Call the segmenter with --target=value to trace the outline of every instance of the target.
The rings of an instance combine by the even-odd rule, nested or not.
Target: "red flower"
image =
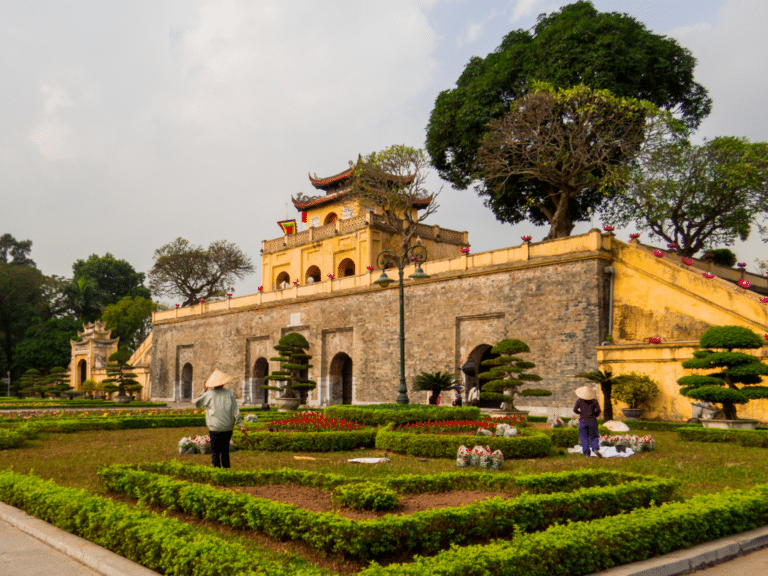
[[[521,235],[521,239],[526,243],[531,241],[532,240],[532,236],[526,235],[522,236]]]
[[[615,228],[612,226],[607,224],[603,226],[604,231],[611,232],[613,232]]]
[[[736,265],[740,268],[745,268],[747,264],[743,262],[740,262]]]
[[[693,259],[688,257],[683,257],[681,260],[682,263],[687,266],[691,266],[693,263]]]
[[[760,297],[760,302],[763,303],[768,303],[768,297]]]
[[[640,237],[640,233],[631,233],[630,236],[631,239],[638,239]]]
[[[743,289],[747,289],[751,287],[751,283],[748,280],[742,279],[737,282],[739,287]]]
[[[259,286],[258,289],[258,291],[263,291],[264,287],[263,286]]]
[[[662,258],[663,258],[665,254],[664,253],[663,251],[656,249],[658,250],[654,250],[653,254],[657,257]]]
[[[710,279],[715,278],[715,274],[707,272],[703,272],[702,275],[705,278]]]

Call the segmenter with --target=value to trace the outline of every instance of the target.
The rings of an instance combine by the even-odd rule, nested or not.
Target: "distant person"
[[[479,406],[480,396],[479,386],[473,386],[468,395],[468,406]]]
[[[453,406],[458,407],[462,407],[462,394],[463,388],[457,383],[453,389]]]
[[[204,385],[204,392],[194,401],[195,407],[206,409],[206,424],[209,430],[212,463],[214,467],[230,468],[229,449],[234,427],[237,424],[244,433],[246,430],[242,420],[234,393],[223,387],[234,380],[231,376],[217,369],[209,378]]]
[[[592,388],[588,386],[583,386],[574,391],[578,398],[574,407],[573,411],[579,415],[579,434],[580,442],[582,447],[583,455],[588,457],[593,450],[598,458],[603,456],[599,451],[599,436],[597,418],[601,413],[601,409],[598,401]]]

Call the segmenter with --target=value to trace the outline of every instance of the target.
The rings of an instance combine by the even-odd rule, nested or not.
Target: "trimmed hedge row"
[[[328,573],[299,559],[286,558],[282,561],[270,558],[268,551],[260,556],[254,547],[246,547],[228,541],[179,521],[161,516],[80,490],[61,487],[52,482],[6,470],[0,472],[0,500],[19,508],[34,516],[110,550],[159,573],[192,576],[218,576],[222,574],[286,576],[292,574],[303,576],[318,576]]]
[[[395,564],[385,567],[374,564],[361,572],[360,576],[421,576],[426,573],[447,576],[580,576],[599,572],[620,565],[643,560],[756,528],[768,523],[768,486],[762,485],[747,491],[729,491],[716,495],[697,496],[685,502],[665,504],[657,508],[639,509],[627,514],[564,526],[555,526],[543,532],[516,537],[514,541],[450,549],[430,558],[417,557],[410,564]]]
[[[399,425],[416,422],[450,420],[478,420],[481,416],[480,408],[474,407],[456,407],[410,404],[406,405],[390,404],[382,405],[332,405],[327,407],[323,413],[327,416],[363,423],[368,426],[380,426],[392,423]]]
[[[737,430],[705,428],[697,426],[688,426],[677,429],[677,433],[680,438],[685,441],[726,443],[730,442],[737,443],[746,447],[759,447],[764,448],[768,447],[768,431],[758,430]]]
[[[5,410],[28,410],[32,411],[46,409],[96,408],[134,408],[167,407],[166,403],[132,402],[128,405],[124,404],[119,404],[113,401],[64,400],[52,401],[45,399],[30,399],[20,400],[16,399],[14,400],[0,400],[4,403],[9,403],[14,404],[9,406],[0,406],[0,411]]]
[[[298,540],[322,552],[363,559],[380,558],[403,552],[434,553],[453,544],[463,544],[498,538],[511,538],[516,531],[530,532],[543,529],[556,523],[587,520],[626,512],[670,499],[677,485],[675,481],[663,479],[630,482],[617,486],[586,488],[571,494],[523,495],[514,499],[494,498],[466,506],[432,509],[405,516],[388,515],[376,520],[355,521],[332,513],[313,513],[296,506],[235,492],[177,480],[123,466],[100,468],[98,473],[106,488],[138,500],[143,503],[181,511],[199,518],[211,519],[231,528],[256,531],[281,540]]]
[[[201,415],[175,415],[173,416],[163,416],[116,418],[103,417],[99,418],[57,419],[33,421],[28,424],[38,432],[63,433],[69,433],[88,430],[107,430],[130,429],[186,427],[205,426],[205,417]]]
[[[358,448],[374,448],[377,429],[365,429],[349,431],[311,432],[282,432],[250,431],[245,439],[243,433],[236,429],[233,434],[233,440],[238,447],[246,450],[253,449],[267,451],[300,451],[313,452],[346,451]]]
[[[445,458],[455,458],[459,447],[463,445],[471,448],[476,445],[490,446],[491,451],[501,450],[505,459],[514,459],[547,457],[553,444],[549,436],[540,432],[532,432],[525,435],[510,438],[496,437],[422,435],[392,430],[391,425],[379,430],[376,436],[376,448],[422,457]]]
[[[479,472],[475,473],[456,472],[421,475],[411,474],[378,478],[374,481],[401,494],[417,494],[429,492],[444,492],[482,488],[497,491],[521,488],[530,492],[540,494],[562,491],[572,491],[582,488],[615,485],[626,482],[639,480],[652,481],[655,477],[630,472],[586,468],[581,470],[520,475],[497,472],[492,474]],[[275,470],[243,471],[184,464],[177,460],[128,466],[129,468],[146,471],[179,479],[224,486],[246,486],[276,484],[291,484],[331,489],[339,485],[369,481],[369,478],[344,476],[337,474],[284,468]]]
[[[680,422],[666,422],[637,420],[633,420],[631,421],[623,421],[632,430],[664,431],[676,431],[683,427],[689,427],[691,424]]]
[[[554,446],[561,448],[571,448],[580,443],[578,428],[568,427],[561,428],[557,428],[543,429],[543,432],[547,434],[551,439]],[[599,434],[612,434],[609,430],[603,426],[599,426],[598,429]]]

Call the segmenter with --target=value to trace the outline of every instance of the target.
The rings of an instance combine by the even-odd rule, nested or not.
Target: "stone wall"
[[[504,338],[518,338],[528,343],[532,351],[526,358],[538,365],[534,371],[545,379],[535,386],[553,390],[553,397],[520,400],[517,404],[570,410],[574,389],[585,382],[574,375],[597,368],[595,349],[607,332],[604,267],[609,263],[610,253],[598,249],[438,274],[417,284],[408,279],[405,289],[406,377],[409,388],[415,375],[422,371],[450,371],[458,374],[460,365],[478,346],[494,344]],[[352,360],[353,403],[395,402],[399,382],[398,289],[396,283],[386,289],[371,286],[289,299],[249,307],[203,313],[199,315],[156,321],[153,327],[153,347],[151,371],[151,396],[160,400],[177,398],[183,361],[193,364],[193,395],[200,394],[204,380],[216,367],[236,377],[232,388],[240,398],[249,399],[255,361],[276,355],[272,347],[287,332],[298,331],[309,340],[313,357],[309,377],[318,382],[318,388],[309,394],[310,406],[329,402],[330,364],[339,353],[347,354]],[[409,392],[411,402],[425,403],[427,394]],[[601,246],[598,232],[594,245]]]

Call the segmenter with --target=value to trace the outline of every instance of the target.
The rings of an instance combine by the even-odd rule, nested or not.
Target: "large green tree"
[[[491,121],[507,113],[512,103],[527,93],[536,81],[548,82],[559,87],[570,87],[583,84],[592,88],[608,90],[618,97],[650,101],[661,109],[676,113],[690,129],[696,127],[711,111],[711,102],[706,90],[694,80],[695,58],[675,40],[651,32],[633,17],[624,14],[598,12],[590,2],[583,1],[568,5],[540,20],[533,30],[514,30],[507,35],[497,49],[484,58],[474,57],[469,61],[454,88],[441,92],[437,98],[427,128],[426,147],[434,167],[458,189],[465,189],[480,178],[476,169],[478,149]],[[576,215],[586,209],[582,206],[574,206]],[[597,195],[593,200],[598,204],[603,198]],[[526,186],[535,186],[528,180]]]
[[[0,374],[12,369],[12,376],[20,373],[13,369],[15,348],[24,337],[26,331],[35,318],[39,317],[44,308],[43,293],[44,276],[40,271],[30,265],[20,264],[8,264],[0,262]]]
[[[154,254],[154,264],[149,274],[149,283],[152,293],[159,295],[177,296],[183,299],[183,306],[195,304],[201,299],[224,295],[236,279],[241,279],[255,271],[251,259],[234,244],[222,240],[212,242],[208,248],[193,245],[183,238],[178,239],[157,249]]]
[[[531,92],[513,102],[510,111],[491,123],[478,152],[477,168],[484,181],[479,191],[488,197],[488,203],[500,220],[515,223],[528,219],[537,224],[550,223],[549,239],[570,235],[575,221],[589,219],[594,208],[615,185],[619,168],[640,153],[642,146],[652,146],[666,132],[669,125],[652,104],[615,96],[605,90],[596,90],[583,85],[561,90],[540,82]]]
[[[68,317],[54,318],[43,321],[37,318],[26,330],[23,338],[17,344],[14,353],[14,364],[16,373],[23,373],[32,367],[47,372],[55,367],[69,365],[71,358],[71,348],[70,341],[78,339],[78,333],[82,328],[82,323]]]
[[[140,297],[133,298],[125,297],[117,303],[106,307],[101,317],[107,328],[112,330],[112,337],[119,337],[121,347],[125,347],[132,352],[141,344],[150,332],[152,312],[158,309],[158,304],[146,298]]]
[[[32,240],[25,240],[21,241],[17,240],[9,233],[5,233],[0,238],[0,263],[4,263],[18,264],[36,267],[36,263],[29,257],[31,250]]]
[[[750,143],[746,138],[720,137],[699,145],[693,145],[687,141],[669,142],[641,156],[629,167],[626,190],[601,210],[604,219],[620,225],[634,222],[639,231],[649,231],[651,235],[678,244],[681,255],[690,256],[707,247],[719,245],[731,245],[737,237],[746,241],[753,223],[760,223],[768,213],[768,143]]]
[[[86,260],[77,260],[73,265],[73,280],[76,284],[81,279],[89,280],[95,283],[96,288],[100,292],[103,306],[115,304],[126,297],[139,297],[150,298],[150,291],[144,284],[145,274],[136,271],[132,265],[125,260],[116,258],[110,253],[106,253],[103,257],[93,254]]]

